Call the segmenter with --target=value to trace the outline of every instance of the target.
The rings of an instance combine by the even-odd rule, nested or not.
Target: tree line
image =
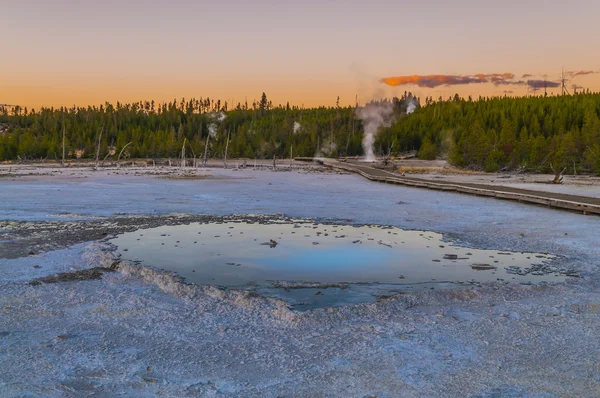
[[[96,107],[43,108],[38,111],[19,107],[0,107],[0,160],[61,159],[64,136],[66,158],[94,158],[99,146],[99,157],[116,158],[125,147],[124,156],[139,158],[177,158],[185,146],[187,154],[201,158],[206,150],[209,157],[250,158],[287,158],[291,156],[355,156],[363,154],[362,141],[363,125],[356,115],[356,106],[336,106],[305,109],[287,104],[274,106],[263,92],[261,100],[250,104],[238,104],[232,108],[226,103],[208,98],[175,101],[159,104],[152,101],[113,105],[109,103]],[[375,143],[375,152],[384,155],[416,150],[420,159],[447,158],[452,165],[491,172],[502,170],[548,171],[554,168],[566,168],[573,172],[600,172],[600,93],[588,93],[569,96],[480,98],[476,100],[455,96],[445,99],[425,98],[425,105],[406,115],[407,104],[421,101],[410,93],[391,100],[395,115],[394,122],[388,127],[382,127]]]
[[[419,150],[419,159],[447,158],[452,165],[462,167],[491,172],[502,170],[522,170],[536,172],[545,172],[566,167],[569,173],[584,172],[600,174],[600,93],[587,93],[578,95],[482,98],[475,100],[461,98],[457,95],[446,100],[426,99],[426,105],[410,115],[405,116],[383,131],[379,139],[385,145],[396,140],[401,148],[411,147]]]

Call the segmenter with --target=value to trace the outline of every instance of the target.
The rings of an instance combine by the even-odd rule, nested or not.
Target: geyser
[[[373,145],[377,134],[381,127],[389,127],[393,119],[393,113],[394,107],[392,103],[387,101],[380,102],[371,102],[362,107],[357,109],[357,116],[363,121],[364,129],[364,135],[362,143],[366,161],[371,162],[376,160],[373,149]]]

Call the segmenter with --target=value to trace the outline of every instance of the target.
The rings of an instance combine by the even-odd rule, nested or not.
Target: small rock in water
[[[475,270],[494,270],[498,267],[493,266],[489,264],[477,263],[471,265],[471,268]]]

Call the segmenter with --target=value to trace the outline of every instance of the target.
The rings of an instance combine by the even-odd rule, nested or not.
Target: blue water
[[[462,284],[501,280],[523,282],[557,281],[565,279],[562,275],[516,275],[507,273],[506,267],[523,267],[552,262],[553,256],[534,253],[502,252],[462,247],[446,241],[438,233],[369,226],[328,225],[309,222],[267,224],[246,222],[226,222],[159,227],[122,234],[111,241],[124,259],[163,269],[174,271],[192,283],[247,289],[252,288],[268,294],[315,306],[321,303],[335,304],[371,301],[378,295],[393,292],[416,291],[435,287],[452,288]],[[472,269],[471,264],[490,264],[494,269],[482,271]],[[341,284],[351,286],[350,290],[333,287],[321,288],[322,284]],[[293,290],[273,289],[283,284]],[[278,242],[272,248],[271,241]]]

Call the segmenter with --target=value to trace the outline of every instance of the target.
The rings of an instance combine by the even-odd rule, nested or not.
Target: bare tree
[[[181,161],[180,166],[181,168],[185,168],[185,148],[186,140],[187,140],[184,136],[184,141],[182,146],[181,155]]]
[[[557,173],[552,164],[551,162],[550,165],[550,166],[555,175],[554,179],[552,181],[553,184],[562,184],[563,182],[563,174],[567,169],[567,167],[564,167],[563,170],[558,173]]]
[[[61,166],[64,167],[65,167],[65,132],[64,115],[63,117],[63,121],[62,138],[62,157]]]
[[[131,142],[128,143],[123,147],[119,153],[117,160],[117,167],[121,166],[120,165],[119,160],[120,162],[120,158],[126,147],[133,143]]]
[[[227,168],[227,157],[230,134],[228,130],[228,133],[227,138],[225,151],[224,158],[224,167]]]
[[[97,147],[96,156],[95,166],[95,170],[97,170],[99,166],[99,158],[101,139],[104,127],[102,127],[99,134]]]
[[[193,149],[192,143],[189,140],[188,142],[189,146],[192,152],[193,158],[193,168],[196,168],[196,158],[195,153]]]
[[[207,159],[208,147],[210,136],[211,135],[207,135],[205,146],[204,156],[203,163],[203,167],[206,167]]]

